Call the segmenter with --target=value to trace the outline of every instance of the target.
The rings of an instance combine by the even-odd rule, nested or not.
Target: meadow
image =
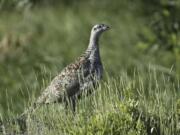
[[[76,116],[72,113],[71,109],[65,110],[63,104],[55,104],[41,107],[28,117],[27,122],[28,127],[26,132],[33,135],[39,134],[82,135],[110,135],[176,135],[180,134],[180,94],[179,87],[180,59],[180,24],[179,20],[180,2],[172,0],[171,4],[168,0],[161,0],[157,2],[156,0],[142,0],[134,1],[130,0],[114,1],[103,0],[77,1],[73,0],[61,1],[54,0],[50,1],[46,0],[27,0],[4,1],[0,1],[0,88],[0,116],[2,121],[14,119],[30,106],[47,86],[54,77],[67,65],[75,60],[87,47],[92,26],[99,23],[108,24],[112,28],[103,35],[100,40],[100,46],[101,56],[105,71],[103,79],[99,88],[95,90],[90,96],[85,96],[78,101]],[[21,131],[19,124],[4,123],[5,129],[2,128],[2,133],[6,134],[10,133],[18,135]]]

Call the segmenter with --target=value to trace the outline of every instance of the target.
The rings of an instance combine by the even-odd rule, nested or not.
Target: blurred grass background
[[[13,117],[21,113],[28,104],[43,90],[54,76],[83,52],[87,48],[91,28],[94,24],[103,23],[110,25],[112,29],[104,34],[100,41],[100,45],[101,55],[105,70],[110,78],[117,78],[125,74],[131,77],[134,77],[134,71],[138,70],[141,74],[143,83],[148,85],[148,80],[144,79],[149,76],[149,72],[156,70],[158,78],[162,79],[161,75],[162,73],[169,78],[167,86],[172,86],[175,82],[176,87],[179,77],[180,69],[180,3],[178,0],[120,0],[122,1],[115,0],[111,1],[105,0],[91,0],[87,1],[79,0],[17,0],[0,0],[0,113],[3,118]],[[175,90],[175,94],[178,98],[179,92],[178,86]],[[163,88],[165,84],[162,80],[159,85]],[[171,93],[171,88],[165,92]],[[146,90],[145,95],[151,95]],[[152,88],[152,92],[157,92]]]

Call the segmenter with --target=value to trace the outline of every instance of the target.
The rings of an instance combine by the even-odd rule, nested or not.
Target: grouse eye
[[[97,28],[101,28],[101,24],[100,26],[99,24]]]
[[[94,28],[95,31],[97,28]]]

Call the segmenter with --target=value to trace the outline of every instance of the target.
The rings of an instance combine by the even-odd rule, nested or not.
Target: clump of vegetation
[[[171,66],[172,64],[174,69],[177,73],[178,76],[179,72],[179,68],[180,52],[179,46],[180,48],[180,37],[179,39],[180,31],[179,33],[180,26],[179,15],[180,9],[180,5],[179,1],[175,0],[170,1],[168,0],[158,0],[160,1],[152,0],[144,0],[146,1],[142,1],[141,5],[142,11],[143,16],[148,16],[144,18],[146,18],[148,27],[144,29],[142,33],[140,34],[143,40],[138,45],[147,51],[151,51],[153,54],[158,52],[160,50],[165,50],[170,53],[172,53],[170,57],[167,58],[171,60]],[[165,62],[161,63],[164,65],[169,65],[168,61],[164,60]],[[144,6],[147,5],[149,6]],[[146,29],[149,28],[151,29]]]
[[[171,134],[178,134],[180,130],[178,126],[179,122],[179,101],[177,96],[176,98],[176,92],[175,83],[171,83],[163,74],[160,78],[155,74],[151,72],[149,74],[143,75],[138,71],[139,75],[134,76],[134,78],[130,77],[131,76],[121,74],[122,76],[116,79],[110,79],[108,76],[108,81],[103,82],[101,86],[90,96],[84,96],[84,98],[80,99],[77,106],[77,110],[75,114],[72,111],[70,106],[68,109],[64,109],[64,104],[55,104],[43,106],[29,115],[26,121],[27,123],[26,131],[30,134],[38,134],[36,133],[45,134],[87,134],[124,134],[133,135],[131,134],[142,135],[146,134],[149,135],[157,135],[162,134],[166,135]],[[19,123],[9,123],[4,125],[5,129],[4,132],[9,133],[22,133],[22,125],[19,125]],[[150,80],[151,76],[155,80]],[[161,78],[164,78],[164,82],[162,82]],[[173,85],[164,85],[168,83]],[[167,91],[171,88],[171,92]],[[143,78],[146,81],[142,82]],[[148,89],[145,87],[146,85]]]

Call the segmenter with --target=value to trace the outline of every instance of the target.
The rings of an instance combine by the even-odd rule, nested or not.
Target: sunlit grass
[[[179,133],[178,121],[179,117],[178,106],[177,107],[178,101],[177,89],[179,84],[170,81],[168,76],[164,75],[163,73],[159,73],[155,71],[149,71],[149,73],[144,74],[144,72],[138,71],[134,71],[134,77],[129,76],[124,72],[120,74],[117,78],[106,77],[106,81],[102,82],[99,88],[95,90],[91,95],[87,96],[84,95],[80,100],[78,100],[77,108],[75,113],[72,112],[71,107],[65,109],[64,104],[56,104],[46,105],[39,108],[37,110],[30,114],[27,120],[27,132],[30,134],[75,134],[79,135],[90,134],[96,134],[100,135],[107,134],[126,134],[130,135],[134,134],[139,135],[150,134],[150,132],[153,134],[158,134],[160,133],[166,135]],[[16,126],[7,126],[8,128],[11,127],[8,131],[17,131],[19,125]]]

